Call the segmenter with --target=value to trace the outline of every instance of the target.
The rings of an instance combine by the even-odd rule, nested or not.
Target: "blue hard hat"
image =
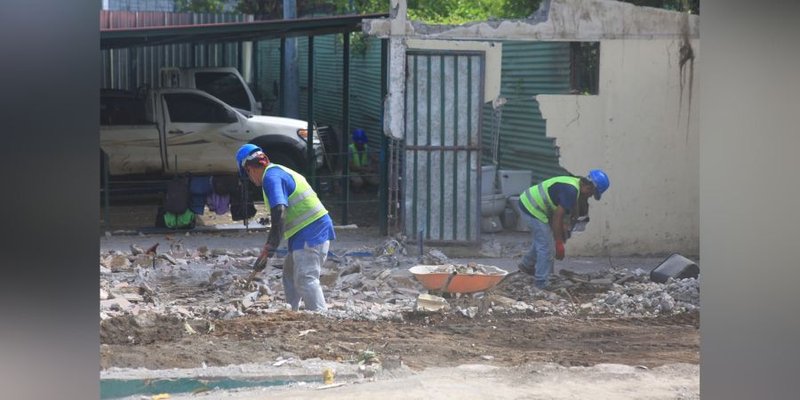
[[[353,142],[358,143],[367,143],[368,141],[367,135],[363,129],[355,129],[352,134],[352,138]]]
[[[236,161],[239,171],[240,176],[244,177],[246,174],[244,170],[243,165],[246,160],[248,156],[257,151],[263,151],[260,147],[253,144],[248,143],[240,147],[236,155]]]
[[[594,197],[596,200],[600,200],[602,194],[609,188],[610,184],[609,178],[605,172],[599,169],[594,169],[589,171],[587,178],[589,180],[594,184],[595,188],[595,192]]]

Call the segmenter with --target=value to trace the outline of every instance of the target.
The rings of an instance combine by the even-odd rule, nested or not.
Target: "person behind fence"
[[[349,175],[350,179],[350,187],[355,191],[359,191],[369,186],[379,186],[379,181],[374,154],[370,154],[368,150],[368,138],[363,129],[354,129],[352,136],[352,143],[348,148]]]
[[[261,188],[265,206],[270,207],[271,217],[271,226],[267,240],[254,266],[256,271],[262,271],[284,237],[288,242],[288,254],[284,262],[282,280],[287,301],[293,310],[298,311],[301,299],[308,311],[325,311],[327,307],[319,279],[321,268],[327,257],[331,240],[335,239],[333,224],[328,212],[304,177],[292,169],[271,162],[261,148],[252,144],[246,144],[239,149],[236,155],[236,161],[241,175],[249,178],[252,183]]]
[[[518,266],[519,270],[534,277],[534,283],[537,288],[543,289],[547,287],[553,269],[554,259],[562,260],[565,255],[564,242],[571,227],[565,225],[565,214],[579,214],[579,209],[588,210],[588,197],[593,195],[596,200],[600,200],[601,196],[610,186],[609,178],[603,170],[596,169],[589,171],[586,177],[574,176],[559,176],[548,179],[525,190],[520,196],[521,217],[526,221],[532,234],[533,244]]]

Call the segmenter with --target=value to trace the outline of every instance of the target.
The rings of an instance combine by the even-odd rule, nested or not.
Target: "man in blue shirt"
[[[265,267],[267,259],[273,256],[282,238],[287,238],[289,252],[283,267],[283,283],[287,301],[294,311],[298,311],[301,299],[309,311],[323,311],[327,309],[319,278],[322,265],[326,260],[331,240],[336,239],[332,221],[316,194],[302,175],[284,166],[270,162],[268,158],[258,146],[248,144],[241,147],[236,156],[241,175],[245,175],[257,186],[261,187],[265,205],[271,209],[271,227],[268,238],[254,268],[259,271]]]
[[[525,190],[520,196],[521,217],[526,221],[531,231],[533,242],[530,250],[526,253],[518,267],[520,271],[534,276],[535,287],[542,289],[548,287],[549,277],[553,270],[554,258],[560,260],[565,256],[564,242],[568,236],[570,226],[565,226],[565,216],[569,215],[574,219],[588,211],[588,199],[591,195],[598,201],[610,185],[609,179],[603,170],[596,169],[589,171],[586,177],[570,176],[558,176],[546,180]]]

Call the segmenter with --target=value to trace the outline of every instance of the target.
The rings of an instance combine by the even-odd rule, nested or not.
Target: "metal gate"
[[[406,100],[403,188],[404,203],[403,216],[405,234],[412,238],[422,237],[427,242],[477,242],[480,238],[480,161],[480,123],[483,94],[484,54],[479,52],[434,52],[408,51],[407,56]]]

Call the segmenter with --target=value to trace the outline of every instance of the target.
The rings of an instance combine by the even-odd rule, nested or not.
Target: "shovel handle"
[[[457,271],[453,271],[448,277],[445,283],[441,288],[440,291],[445,292],[447,292],[447,290],[454,276],[455,277],[457,275]]]

